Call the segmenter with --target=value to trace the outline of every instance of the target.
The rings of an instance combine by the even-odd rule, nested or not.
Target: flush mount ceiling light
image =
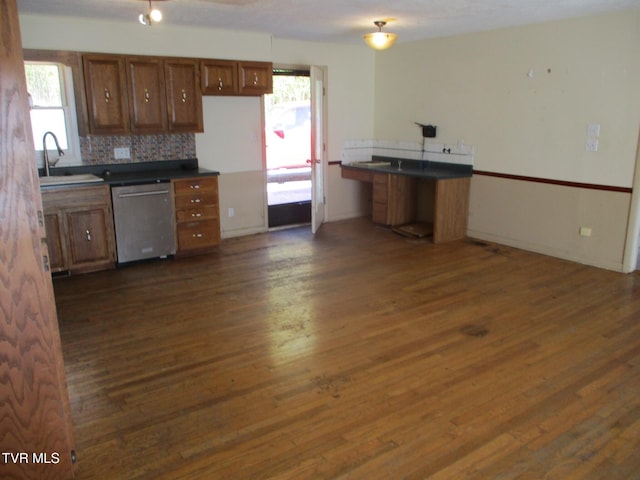
[[[380,29],[376,32],[364,35],[364,39],[367,44],[372,48],[378,50],[383,50],[388,48],[393,45],[397,38],[397,34],[382,32],[382,28],[388,22],[379,20],[373,23]]]
[[[151,0],[149,0],[149,9],[147,13],[141,13],[138,18],[141,24],[148,26],[152,26],[155,23],[159,23],[162,19],[162,12],[156,8],[153,8]]]

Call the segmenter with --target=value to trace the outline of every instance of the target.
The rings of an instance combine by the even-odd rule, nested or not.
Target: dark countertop
[[[177,160],[115,164],[109,164],[51,168],[49,176],[63,176],[81,174],[92,174],[102,178],[105,182],[74,183],[73,186],[84,185],[99,185],[105,183],[113,186],[170,181],[172,179],[185,178],[199,176],[218,176],[219,172],[198,167],[198,159]],[[62,184],[60,185],[45,185],[40,188],[68,187],[72,184]],[[44,174],[43,169],[39,169],[40,177]]]
[[[342,168],[351,168],[360,170],[409,176],[424,179],[440,180],[469,177],[472,176],[473,169],[472,165],[464,165],[449,163],[416,160],[378,156],[373,156],[371,162],[366,162],[342,163]],[[380,162],[389,162],[391,165],[375,165]],[[399,168],[399,162],[401,162],[401,168]]]

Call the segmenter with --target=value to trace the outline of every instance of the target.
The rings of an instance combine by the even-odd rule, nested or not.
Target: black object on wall
[[[424,125],[417,122],[414,123],[422,128],[422,134],[424,138],[434,138],[436,137],[436,133],[437,127],[433,125]]]

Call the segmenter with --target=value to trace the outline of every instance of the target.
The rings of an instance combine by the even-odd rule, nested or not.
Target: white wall
[[[378,138],[417,140],[420,132],[413,121],[438,125],[438,140],[447,143],[462,141],[475,146],[475,170],[624,188],[632,187],[640,120],[640,11],[631,12],[549,23],[397,45],[376,58],[375,133]],[[631,193],[566,187],[476,175],[472,180],[469,235],[622,271]],[[585,146],[588,123],[601,124],[598,152],[587,152]],[[580,226],[592,227],[593,236],[589,238],[579,236]]]
[[[305,66],[316,65],[327,67],[327,161],[340,161],[342,142],[352,138],[371,138],[373,129],[374,53],[364,45],[349,46],[277,39],[265,34],[250,34],[234,31],[176,27],[166,24],[147,29],[134,22],[111,22],[63,17],[54,18],[38,15],[20,15],[23,48],[192,57],[269,61],[278,64]],[[256,126],[260,121],[262,113],[259,99],[204,97],[205,132],[196,136],[197,154],[202,165],[220,171],[222,234],[227,237],[267,230],[264,200],[266,187],[264,182],[262,148],[256,141]],[[341,180],[339,166],[326,166],[327,221],[353,216],[355,209],[352,203],[358,189],[357,183]],[[235,217],[228,217],[228,207],[234,208]]]

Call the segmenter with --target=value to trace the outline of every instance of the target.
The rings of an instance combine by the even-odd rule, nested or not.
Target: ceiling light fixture
[[[147,14],[143,13],[138,16],[140,23],[147,26],[151,26],[155,23],[161,22],[162,18],[162,12],[156,8],[153,8],[151,0],[149,0],[149,10]]]
[[[397,38],[397,34],[382,32],[382,28],[388,22],[379,20],[373,23],[378,27],[378,31],[373,33],[365,34],[364,37],[365,42],[372,48],[378,50],[383,50],[388,48],[393,45]]]

